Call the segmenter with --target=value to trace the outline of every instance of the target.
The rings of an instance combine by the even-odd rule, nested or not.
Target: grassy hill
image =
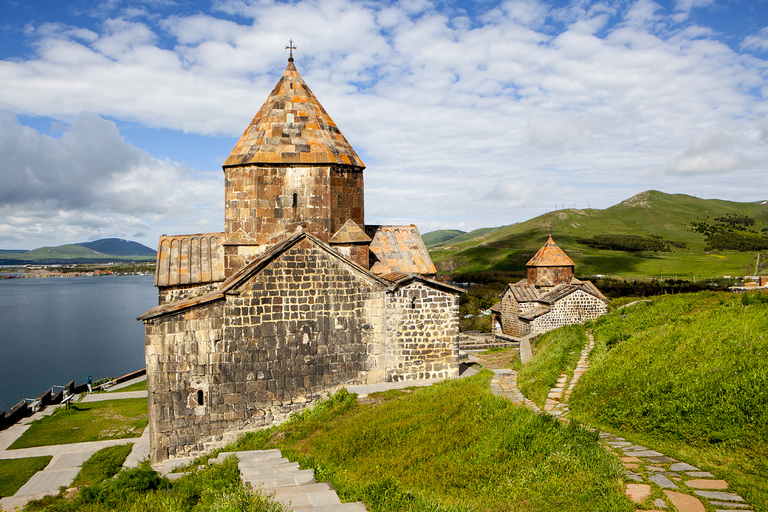
[[[108,238],[95,241],[51,247],[44,247],[28,251],[0,251],[0,260],[12,260],[22,262],[69,262],[107,260],[143,260],[150,261],[156,259],[156,251],[136,242],[114,238]]]
[[[424,242],[428,247],[430,246],[437,245],[449,240],[456,238],[456,237],[466,233],[466,232],[459,230],[436,230],[428,233],[422,236]]]
[[[745,216],[755,221],[751,227],[759,232],[768,226],[768,202],[742,203],[712,199],[703,199],[681,194],[668,194],[657,191],[646,191],[607,209],[566,209],[548,213],[524,222],[500,227],[479,229],[430,246],[430,253],[439,271],[447,273],[470,273],[488,271],[523,272],[527,261],[546,241],[550,228],[556,242],[576,262],[576,275],[593,275],[597,274],[691,279],[727,275],[754,274],[757,252],[720,251],[705,251],[707,242],[704,234],[693,231],[692,222],[712,222],[716,219],[732,215]],[[656,240],[669,246],[670,252],[613,250],[593,247],[583,241],[603,235],[635,235],[644,241]]]

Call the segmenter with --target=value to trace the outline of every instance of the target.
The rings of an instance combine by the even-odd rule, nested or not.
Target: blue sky
[[[154,248],[158,236],[223,230],[223,161],[286,67],[288,39],[296,42],[296,67],[366,164],[366,222],[417,224],[422,232],[443,228],[471,229],[515,223],[560,207],[605,208],[647,189],[738,201],[768,200],[768,0],[589,1],[411,1],[397,2],[228,0],[185,2],[169,0],[4,1],[0,11],[0,249],[30,248],[111,237],[129,238]]]

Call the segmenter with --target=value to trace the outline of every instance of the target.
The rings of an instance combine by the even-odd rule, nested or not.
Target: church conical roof
[[[527,262],[526,266],[531,267],[551,267],[574,266],[576,265],[567,255],[553,240],[551,234],[545,245]]]
[[[284,73],[269,96],[224,163],[224,167],[253,164],[342,164],[360,167],[365,167],[363,163],[315,96],[298,73],[291,58]]]

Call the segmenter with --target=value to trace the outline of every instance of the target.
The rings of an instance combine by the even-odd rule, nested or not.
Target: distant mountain
[[[156,258],[156,251],[148,247],[136,242],[115,238],[108,238],[90,242],[85,242],[76,244],[100,253],[105,254],[124,256],[144,256]]]
[[[51,247],[44,247],[28,251],[0,251],[0,260],[12,264],[39,262],[65,262],[70,263],[111,260],[113,261],[138,260],[150,261],[156,259],[156,251],[136,242],[114,238],[108,238],[95,241]]]
[[[430,246],[430,255],[440,271],[454,273],[471,273],[493,271],[523,273],[528,260],[546,242],[550,229],[556,243],[567,252],[576,264],[576,275],[613,274],[686,278],[754,274],[757,252],[719,251],[706,251],[707,243],[705,235],[692,229],[695,222],[713,222],[718,218],[733,216],[747,217],[754,220],[753,229],[758,237],[765,237],[764,228],[768,228],[768,201],[742,203],[713,199],[703,199],[681,194],[668,194],[657,191],[645,191],[607,209],[566,209],[550,212],[524,222],[493,228],[478,229]],[[664,247],[664,250],[618,250],[600,246],[595,240],[633,240],[643,242],[637,247]],[[766,252],[760,260],[761,265],[768,257]]]
[[[436,230],[422,235],[422,238],[426,246],[429,247],[441,244],[456,237],[466,233],[465,231],[457,230]]]

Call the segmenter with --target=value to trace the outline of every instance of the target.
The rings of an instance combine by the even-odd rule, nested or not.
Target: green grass
[[[140,437],[147,424],[147,398],[138,398],[95,402],[81,402],[73,405],[68,409],[58,409],[52,414],[32,422],[29,428],[8,449],[14,449],[94,441]]]
[[[563,327],[547,333],[536,340],[534,349],[535,353],[533,359],[523,366],[518,375],[517,384],[522,393],[538,405],[543,408],[550,389],[555,386],[560,375],[564,373],[571,377],[581,355],[581,351],[585,346],[588,340],[581,325],[572,325]]]
[[[134,512],[202,511],[277,512],[285,510],[281,505],[259,492],[244,488],[241,482],[236,457],[229,457],[221,464],[212,465],[171,483],[147,466],[141,466],[119,472],[117,476],[83,488],[71,498],[62,495],[46,497],[41,500],[30,502],[24,510],[30,511],[61,512],[81,511],[85,512],[128,511]]]
[[[680,194],[671,195],[656,191],[647,191],[619,204],[603,210],[591,209],[566,209],[548,213],[524,222],[495,228],[485,228],[467,233],[430,247],[431,258],[441,272],[456,273],[471,273],[487,271],[525,271],[525,264],[545,242],[550,228],[558,245],[565,250],[575,262],[577,275],[609,274],[627,276],[645,276],[684,279],[699,279],[725,275],[753,274],[756,260],[755,253],[741,253],[733,251],[718,253],[705,253],[705,235],[691,231],[691,222],[706,221],[731,214],[748,216],[755,219],[758,230],[768,225],[768,205],[702,199]],[[657,236],[667,241],[683,242],[688,247],[670,252],[645,252],[637,253],[595,249],[576,240],[605,234],[622,235]]]
[[[590,369],[582,378],[570,399],[571,411],[575,418],[606,429],[701,467],[727,480],[759,511],[768,512],[768,404],[768,294],[736,294],[706,292],[697,294],[665,296],[617,310],[595,321],[593,329],[596,345],[591,356]]]
[[[0,459],[0,497],[5,497],[12,496],[36,473],[46,467],[52,458],[52,456],[42,456],[40,457],[35,457],[15,459]]]
[[[79,487],[89,485],[93,485],[113,476],[121,470],[123,464],[133,448],[133,443],[121,445],[103,448],[95,453],[87,460],[82,464],[81,469],[72,482],[71,487]]]
[[[363,501],[369,511],[426,510],[435,511],[506,510],[544,511],[629,511],[635,509],[622,492],[623,471],[616,458],[605,452],[597,443],[597,434],[582,428],[575,422],[567,425],[496,396],[489,389],[492,372],[485,371],[473,377],[448,381],[429,387],[370,395],[371,403],[359,404],[353,395],[341,391],[323,404],[303,413],[282,426],[246,435],[227,450],[278,448],[289,458],[314,469],[318,481],[330,481],[344,501]]]
[[[113,392],[122,392],[143,391],[147,391],[147,380],[145,380],[132,384],[129,386],[115,390]]]

